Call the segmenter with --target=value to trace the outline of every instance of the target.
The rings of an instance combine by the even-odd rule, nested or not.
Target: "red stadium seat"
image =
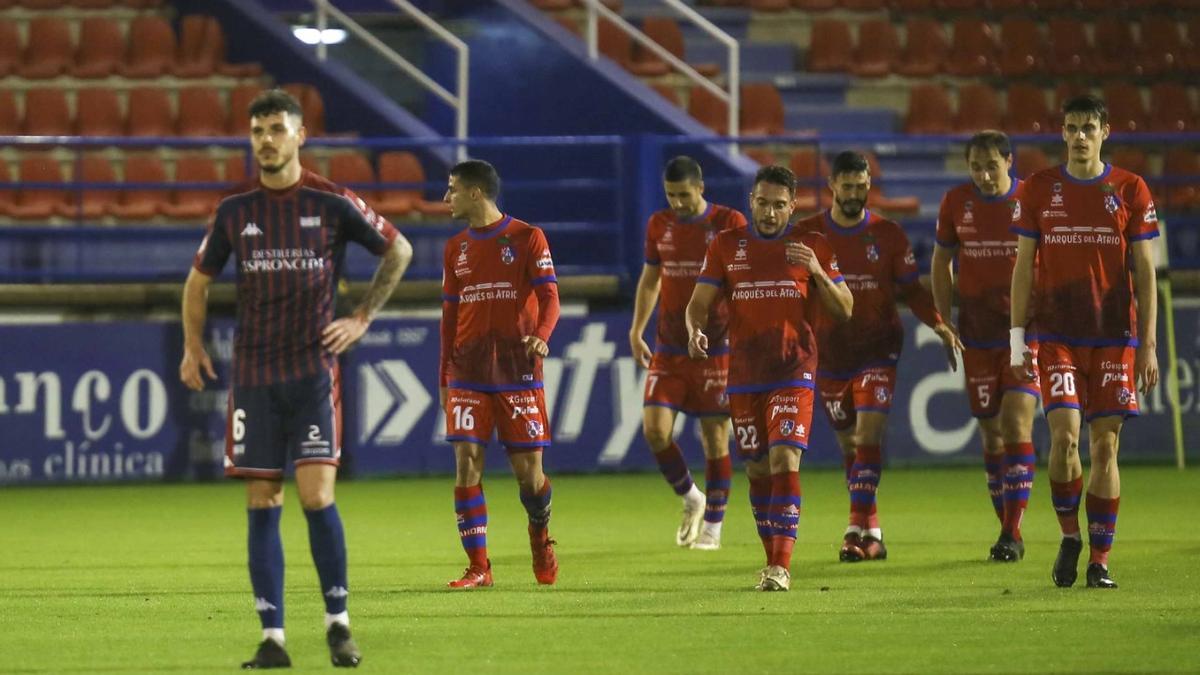
[[[66,194],[62,189],[22,188],[17,194],[8,210],[9,215],[18,219],[45,219],[50,217],[67,204]],[[58,160],[48,153],[23,154],[19,162],[19,182],[63,183],[62,169]]]
[[[705,88],[697,85],[692,87],[687,110],[690,115],[703,125],[719,135],[725,135],[728,131],[729,112],[727,103]]]
[[[887,0],[842,0],[842,9],[849,11],[872,12],[883,10],[887,7]]]
[[[231,155],[224,160],[223,165],[223,178],[226,182],[233,183],[241,183],[247,179],[247,168],[246,163],[247,157],[244,155]],[[255,175],[256,166],[251,158],[251,175]]]
[[[109,213],[117,218],[136,220],[145,220],[162,213],[168,201],[168,192],[163,189],[139,188],[127,188],[120,191],[116,202],[110,205]],[[166,170],[158,154],[151,152],[141,152],[126,155],[124,165],[124,183],[167,183]]]
[[[1132,131],[1147,131],[1147,112],[1138,87],[1130,83],[1118,82],[1110,82],[1103,87],[1103,98],[1108,109],[1109,124],[1113,132]]]
[[[1057,16],[1050,19],[1048,26],[1049,46],[1047,68],[1053,73],[1065,76],[1073,76],[1085,74],[1091,71],[1096,57],[1087,39],[1086,30],[1082,22],[1070,17]]]
[[[629,69],[633,63],[633,48],[632,39],[621,28],[609,21],[602,18],[597,23],[597,46],[599,53],[607,57],[622,68]],[[667,69],[663,68],[661,74],[665,73]]]
[[[991,10],[1003,13],[1016,12],[1036,7],[1036,0],[988,0],[988,5]]]
[[[118,0],[70,0],[70,6],[80,9],[110,9],[118,5]]]
[[[298,100],[303,110],[303,121],[309,137],[325,135],[325,109],[323,100],[319,91],[312,85],[301,83],[284,84],[282,88]]]
[[[172,191],[171,200],[162,206],[162,213],[168,217],[184,219],[201,219],[208,215],[221,198],[221,191],[210,189],[197,190],[178,188]],[[220,183],[216,163],[204,153],[189,153],[177,158],[175,164],[175,183],[195,182]]]
[[[891,0],[890,4],[893,10],[900,13],[914,13],[927,12],[934,9],[934,0]]]
[[[405,151],[388,151],[380,154],[378,158],[380,183],[417,183],[425,181],[425,174],[419,161],[413,153]],[[418,204],[424,201],[423,192],[420,188],[385,188],[380,190],[377,199],[371,204],[376,211],[388,217],[404,216],[416,210]]]
[[[21,41],[16,22],[9,20],[0,20],[0,77],[7,76],[16,69],[22,60]]]
[[[1055,105],[1051,112],[1050,124],[1051,126],[1050,131],[1055,132],[1061,131],[1063,120],[1062,108],[1066,101],[1077,96],[1092,93],[1089,87],[1077,81],[1065,81],[1058,84],[1055,90]]]
[[[1140,74],[1149,77],[1154,77],[1182,70],[1184,60],[1189,50],[1183,40],[1180,32],[1181,22],[1171,15],[1165,14],[1151,14],[1144,17],[1141,27],[1141,56],[1139,60]]]
[[[15,190],[11,188],[12,181],[10,168],[7,161],[0,161],[0,214],[7,215],[14,202],[15,196]]]
[[[754,83],[741,86],[740,93],[740,115],[739,126],[740,134],[748,136],[777,135],[784,133],[784,108],[781,96],[777,88],[772,83]]]
[[[935,4],[937,8],[946,12],[956,13],[980,10],[980,3],[975,0],[936,0]]]
[[[67,195],[67,201],[58,212],[60,216],[82,220],[93,220],[101,218],[109,212],[111,207],[118,201],[118,191],[110,189],[92,189],[94,190],[70,191]],[[117,179],[113,163],[109,158],[100,153],[84,153],[76,163],[75,177],[81,182],[98,183],[116,183]]]
[[[570,0],[532,0],[531,4],[538,9],[545,11],[558,11],[572,8],[575,4]]]
[[[853,74],[862,77],[880,77],[888,74],[896,61],[899,50],[895,29],[889,20],[885,19],[863,21],[859,26],[858,41],[850,69]]]
[[[868,162],[872,181],[872,185],[868,194],[868,207],[892,214],[912,215],[920,211],[920,203],[918,198],[910,196],[894,197],[886,195],[882,186],[884,182],[882,169],[875,154],[870,152],[863,153]]]
[[[1188,210],[1200,206],[1200,157],[1194,150],[1184,147],[1175,147],[1168,150],[1164,158],[1163,175],[1171,177],[1191,177],[1191,182],[1187,184],[1180,184],[1168,186],[1164,191],[1167,196],[1164,201],[1167,210],[1173,211]]]
[[[1010,85],[1007,94],[1007,112],[1003,128],[1011,133],[1042,133],[1051,131],[1055,128],[1050,123],[1051,115],[1047,107],[1045,93],[1039,86],[1021,82]]]
[[[249,132],[249,119],[248,112],[250,104],[257,95],[263,91],[262,86],[257,84],[238,85],[229,92],[229,110],[227,130],[228,135],[235,136],[247,136]]]
[[[91,87],[77,90],[76,101],[76,123],[75,132],[82,136],[123,136],[126,131],[125,120],[117,94],[113,89],[106,87]]]
[[[681,106],[679,96],[675,88],[672,86],[661,84],[654,84],[650,86],[654,91],[669,101],[676,106]]]
[[[206,86],[184,88],[179,91],[177,125],[177,131],[180,135],[188,137],[219,136],[225,135],[227,130],[226,109],[217,90]]]
[[[1029,145],[1020,145],[1015,149],[1014,170],[1018,178],[1025,179],[1031,175],[1052,165],[1051,161],[1040,147]]]
[[[747,157],[762,166],[772,165],[777,164],[777,160],[775,154],[771,151],[763,147],[757,146],[753,147],[744,148],[743,152]]]
[[[974,83],[965,85],[958,90],[958,108],[954,123],[954,130],[965,133],[971,133],[984,129],[999,129],[1002,125],[1002,113],[999,101],[995,91],[990,85]]]
[[[1195,131],[1197,127],[1198,115],[1187,87],[1178,82],[1158,82],[1151,87],[1151,101],[1149,130],[1159,132],[1172,132]]]
[[[176,53],[176,37],[170,25],[162,16],[152,15],[141,15],[131,20],[129,27],[129,35],[137,38],[129,40],[129,45],[125,60],[118,69],[120,75],[131,78],[153,78],[169,73],[173,66]]]
[[[377,181],[374,170],[366,157],[356,152],[341,152],[330,157],[328,178],[335,183],[349,188],[370,205],[377,200],[377,193],[373,186]]]
[[[943,70],[949,47],[940,22],[928,17],[909,18],[906,24],[906,37],[905,46],[899,57],[895,72],[910,77],[929,77]]]
[[[1145,153],[1138,147],[1118,146],[1111,150],[1111,157],[1109,161],[1114,165],[1141,176],[1147,175],[1149,166],[1148,159]]]
[[[0,135],[17,135],[22,133],[21,126],[21,117],[19,113],[15,93],[9,88],[0,88]]]
[[[685,60],[685,46],[683,34],[677,22],[673,19],[667,18],[647,17],[642,24],[642,30],[650,38],[662,46],[679,59]],[[717,75],[720,71],[720,66],[715,63],[689,63],[699,74],[709,77]],[[650,61],[658,58],[639,45],[635,51],[635,58],[647,57]]]
[[[812,26],[812,39],[807,58],[807,70],[811,72],[845,72],[850,68],[853,54],[853,43],[849,26],[846,22],[834,19],[817,19]]]
[[[1036,22],[1032,19],[1024,17],[1006,17],[1001,23],[1001,49],[999,61],[1000,73],[1006,77],[1021,77],[1029,75],[1042,68],[1042,39]]]
[[[69,24],[65,20],[51,16],[37,16],[29,22],[29,31],[21,65],[15,70],[18,76],[31,79],[46,79],[56,77],[64,73],[73,62],[74,51]]]
[[[810,12],[828,11],[837,7],[837,0],[792,0],[792,5],[794,8]]]
[[[1200,73],[1200,13],[1193,13],[1187,24],[1187,41],[1189,48],[1185,54],[1182,66],[1185,71],[1193,74]]]
[[[948,133],[953,130],[951,101],[940,84],[918,84],[910,90],[909,106],[904,129],[906,133],[925,134],[935,134]]]
[[[131,89],[128,95],[127,134],[131,136],[145,137],[158,136],[165,137],[174,135],[176,126],[168,92],[164,89],[149,87]]]
[[[998,69],[996,62],[997,47],[992,30],[984,21],[974,18],[959,18],[954,23],[954,33],[946,64],[946,72],[952,75],[970,77],[995,75]]]
[[[49,10],[61,8],[66,4],[66,0],[19,0],[18,3],[21,7],[31,10]]]
[[[70,70],[71,75],[78,78],[100,78],[107,77],[114,73],[120,65],[126,49],[126,43],[117,21],[103,17],[87,17],[81,22],[79,46],[75,54],[74,63]]]
[[[173,72],[175,76],[184,78],[203,77],[211,76],[222,59],[224,46],[221,28],[216,19],[210,16],[193,14],[184,16],[179,20],[179,37]]]
[[[1137,64],[1140,54],[1138,43],[1134,40],[1130,22],[1123,17],[1113,14],[1102,14],[1095,20],[1093,43],[1095,50],[1095,59],[1092,70],[1098,75],[1106,77],[1137,74]]]
[[[794,152],[789,161],[789,166],[797,178],[798,183],[796,191],[796,210],[802,212],[810,212],[829,206],[832,200],[831,194],[825,183],[829,173],[828,164],[814,147],[802,147]]]
[[[60,135],[70,135],[73,131],[69,107],[64,91],[58,88],[38,88],[25,91],[25,106],[22,130],[24,134],[53,136]]]

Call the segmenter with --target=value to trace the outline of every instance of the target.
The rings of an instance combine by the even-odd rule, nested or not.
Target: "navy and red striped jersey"
[[[263,187],[255,178],[219,202],[193,263],[194,269],[209,276],[218,276],[232,253],[236,257],[237,327],[235,336],[234,383],[240,386],[257,386],[287,382],[332,369],[336,357],[321,346],[321,331],[333,320],[338,278],[341,274],[347,241],[357,242],[378,256],[384,254],[398,235],[393,225],[370,209],[357,195],[305,169],[298,184],[280,192]]]

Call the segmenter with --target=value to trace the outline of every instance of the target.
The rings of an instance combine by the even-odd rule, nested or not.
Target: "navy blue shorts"
[[[288,459],[295,466],[311,463],[338,464],[341,452],[341,404],[338,372],[332,371],[284,383],[252,387],[230,387],[226,433],[225,475],[234,477],[278,479],[282,477]]]

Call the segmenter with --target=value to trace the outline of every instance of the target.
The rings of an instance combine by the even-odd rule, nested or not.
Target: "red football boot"
[[[536,528],[530,524],[529,532],[534,574],[539,584],[548,585],[554,584],[557,577],[558,565],[554,549],[555,540],[549,538],[547,527]]]
[[[460,579],[453,580],[447,583],[448,587],[454,589],[469,589],[493,586],[493,579],[489,559],[487,569],[482,569],[476,566],[472,566],[467,568]]]

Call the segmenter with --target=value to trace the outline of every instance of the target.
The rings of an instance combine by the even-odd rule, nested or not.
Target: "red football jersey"
[[[717,233],[724,230],[746,227],[746,220],[742,213],[728,207],[710,203],[704,213],[687,220],[680,220],[671,209],[665,209],[654,213],[648,221],[645,248],[645,263],[660,267],[661,288],[658,309],[655,351],[673,354],[687,354],[688,334],[685,321],[685,310],[690,299],[708,247]],[[705,331],[710,341],[710,355],[728,352],[728,310],[722,299],[713,305]]]
[[[506,215],[500,222],[480,231],[468,228],[449,239],[444,252],[443,301],[458,304],[453,340],[448,353],[443,353],[449,387],[482,391],[504,391],[542,387],[541,359],[530,359],[521,341],[523,336],[535,334],[539,316],[539,302],[533,290],[537,285],[557,282],[550,251],[543,230]]]
[[[1072,178],[1061,165],[1038,172],[1027,180],[1012,218],[1014,233],[1039,240],[1036,268],[1037,290],[1032,316],[1039,340],[1081,346],[1137,345],[1136,320],[1133,298],[1133,276],[1129,256],[1129,243],[1158,236],[1156,211],[1150,193],[1142,177],[1106,163],[1102,175],[1085,181]]]
[[[731,351],[727,391],[731,394],[760,392],[787,387],[813,388],[817,361],[817,344],[809,323],[807,305],[819,301],[810,295],[816,291],[810,287],[811,275],[805,266],[789,264],[786,258],[786,242],[793,241],[803,243],[814,250],[825,272],[836,281],[841,280],[837,259],[824,235],[790,226],[775,238],[765,239],[751,226],[743,229],[722,231],[710,244],[698,281],[717,286],[730,306],[729,332]]]
[[[1008,347],[1011,277],[1016,258],[1017,236],[1011,231],[1012,219],[1023,183],[1014,180],[1007,194],[991,197],[982,194],[973,183],[966,183],[949,190],[942,199],[937,223],[936,238],[938,245],[957,249],[959,310],[958,322],[961,339],[967,347],[982,349]]]
[[[896,287],[911,283],[919,277],[919,271],[907,238],[900,225],[867,211],[863,221],[855,228],[843,228],[834,222],[829,212],[825,211],[798,222],[796,228],[825,232],[835,253],[846,282],[854,297],[853,315],[847,322],[837,321],[819,308],[815,320],[820,350],[820,369],[823,377],[848,378],[863,367],[895,364],[898,360],[903,338],[903,329],[896,307]]]

